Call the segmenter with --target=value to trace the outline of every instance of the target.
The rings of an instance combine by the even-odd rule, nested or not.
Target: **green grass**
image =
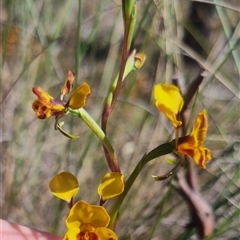
[[[84,123],[73,117],[64,117],[67,131],[81,136],[79,140],[70,141],[53,129],[54,119],[42,121],[36,118],[30,106],[35,98],[31,89],[36,85],[41,87],[57,98],[60,94],[60,89],[70,69],[76,72],[76,86],[85,81],[91,86],[92,92],[88,100],[86,108],[96,121],[100,124],[103,105],[109,86],[119,70],[123,35],[121,7],[112,1],[35,1],[31,0],[19,1],[12,0],[2,2],[1,43],[1,164],[2,186],[1,217],[10,221],[62,235],[65,231],[64,223],[68,208],[52,195],[48,187],[48,183],[56,173],[67,170],[77,175],[81,188],[77,198],[93,204],[98,204],[97,187],[102,177],[108,170],[101,144]],[[136,27],[132,47],[146,54],[147,59],[143,67],[138,71],[130,74],[124,82],[118,101],[108,123],[108,136],[114,147],[122,169],[127,178],[144,153],[173,138],[173,128],[166,118],[155,109],[152,96],[152,90],[155,83],[171,82],[175,75],[184,94],[187,87],[197,75],[201,65],[208,71],[193,105],[191,121],[188,133],[199,110],[207,109],[209,120],[209,129],[205,145],[212,149],[213,159],[207,166],[207,171],[198,169],[199,182],[203,195],[214,210],[216,224],[213,239],[238,239],[240,215],[239,210],[240,183],[239,178],[239,124],[240,96],[239,75],[240,71],[239,56],[239,1],[213,1],[198,10],[206,30],[202,31],[192,23],[186,24],[186,18],[190,13],[190,1],[148,1],[137,1],[138,10]],[[163,157],[148,164],[135,182],[121,209],[117,230],[120,239],[194,239],[195,230],[186,228],[189,218],[187,205],[174,189],[171,183],[174,177],[162,182],[154,182],[151,176],[164,174],[171,168]],[[185,29],[204,49],[203,53],[190,44],[182,41]],[[105,205],[110,210],[111,201]],[[229,153],[223,154],[229,148]],[[189,56],[187,61],[184,56]]]

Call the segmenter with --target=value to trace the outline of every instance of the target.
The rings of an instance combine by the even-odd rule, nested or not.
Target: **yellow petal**
[[[94,231],[97,235],[99,240],[116,240],[118,239],[115,233],[110,229],[101,227],[101,228],[94,229],[96,230]]]
[[[161,104],[155,103],[155,104],[160,111],[165,114],[166,117],[171,121],[175,128],[179,127],[180,125],[181,127],[182,122],[178,120],[177,119],[177,114],[170,109],[166,107],[167,106]]]
[[[59,174],[58,174],[50,181],[49,186],[52,193],[54,195],[59,198],[68,202],[70,202],[72,198],[76,195],[79,190],[80,187],[79,186],[78,181],[74,175],[69,172],[63,172]]]
[[[195,145],[198,146],[202,145],[206,137],[206,135],[208,127],[207,115],[206,110],[204,110],[199,113],[194,125],[193,129],[190,135],[194,137],[195,141]]]
[[[98,188],[98,193],[102,198],[104,200],[110,199],[117,196],[123,192],[124,188],[124,175],[120,173],[114,172],[110,173],[107,173],[103,178],[101,183]]]
[[[73,227],[78,227],[82,224],[87,223],[91,225],[95,228],[102,227],[107,227],[110,221],[110,218],[107,212],[104,207],[101,206],[91,205],[83,201],[78,201],[80,202],[75,203],[73,207],[72,207],[66,220],[66,224],[69,229]]]
[[[179,89],[176,86],[168,84],[156,84],[154,88],[154,93],[155,103],[156,107],[168,117],[175,127],[179,127],[182,123],[182,122],[177,120],[177,115],[181,110],[183,106],[184,102]]]
[[[74,228],[70,228],[66,233],[63,239],[64,240],[79,240],[79,235],[80,231],[79,227],[72,227]]]
[[[91,92],[90,86],[86,83],[84,83],[78,87],[72,94],[70,97],[69,102],[68,100],[67,106],[68,106],[73,109],[78,109],[84,107],[86,103],[87,98]]]

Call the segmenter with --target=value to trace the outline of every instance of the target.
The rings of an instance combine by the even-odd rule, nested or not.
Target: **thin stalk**
[[[118,197],[114,205],[110,215],[111,219],[108,227],[114,230],[118,214],[120,208],[125,198],[133,184],[136,179],[142,170],[146,163],[144,160],[145,155],[143,157],[139,162],[131,174],[127,181],[126,181],[124,190],[122,194]]]
[[[107,159],[108,165],[112,172],[120,172],[119,165],[113,148],[110,142],[103,131],[100,127],[88,113],[84,108],[82,108],[75,110],[69,108],[67,113],[78,117],[82,119],[94,133],[98,138],[106,149],[108,154],[110,158]]]
[[[81,27],[82,11],[82,0],[79,0],[78,7],[78,14],[77,23],[78,21],[77,32],[76,48],[75,61],[75,78],[78,79],[78,74],[79,70],[78,72],[80,61],[81,53],[80,49],[81,51]]]
[[[129,27],[129,26],[128,23],[124,30],[124,37],[123,46],[122,57],[120,70],[117,83],[116,88],[113,94],[113,99],[109,110],[109,114],[111,113],[114,107],[121,89],[122,81],[126,64],[128,58],[129,52],[128,45]]]
[[[122,194],[118,197],[114,205],[110,215],[111,218],[109,226],[110,229],[114,229],[115,227],[116,222],[118,213],[121,206],[123,202],[134,182],[139,175],[145,165],[150,161],[160,156],[162,156],[173,152],[175,145],[174,141],[171,141],[173,142],[163,144],[154,149],[147,154],[143,156],[129,177],[125,184],[124,190]]]

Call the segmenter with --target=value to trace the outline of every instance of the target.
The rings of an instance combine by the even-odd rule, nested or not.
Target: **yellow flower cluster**
[[[103,206],[92,205],[82,200],[77,202],[72,206],[73,199],[80,189],[77,178],[69,172],[63,172],[58,174],[50,181],[49,186],[52,194],[68,203],[70,210],[66,220],[66,225],[68,229],[64,237],[64,240],[80,240],[78,239],[87,240],[91,239],[96,240],[116,240],[117,238],[116,234],[110,229],[106,227],[108,227],[110,221],[110,217],[106,210]],[[102,181],[98,188],[98,192],[100,196],[104,201],[111,198],[115,197],[122,193],[124,189],[124,177],[122,173],[108,173],[104,176]]]
[[[191,133],[184,137],[179,138],[177,141],[176,151],[180,154],[185,154],[193,158],[197,165],[203,168],[206,168],[205,163],[211,159],[211,154],[209,149],[204,147],[203,143],[206,137],[206,133],[208,128],[207,114],[205,109],[198,114],[198,115]],[[176,86],[168,84],[157,84],[154,89],[155,104],[158,109],[166,115],[173,124],[175,128],[179,128],[182,123],[179,119],[179,115],[183,107],[184,101],[179,89]]]

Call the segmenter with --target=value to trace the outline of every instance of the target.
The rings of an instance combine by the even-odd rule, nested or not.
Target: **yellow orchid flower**
[[[107,173],[103,178],[101,183],[98,188],[98,193],[100,196],[104,201],[108,199],[110,199],[117,196],[123,192],[124,188],[124,175],[120,173],[114,172],[110,172],[112,173]]]
[[[80,188],[79,185],[77,178],[72,174],[69,172],[63,172],[59,174],[58,174],[50,181],[49,186],[52,193],[52,194],[61,199],[69,203],[72,199],[78,192]]]
[[[32,109],[35,111],[37,118],[41,119],[45,119],[50,117],[53,116],[57,116],[62,115],[67,111],[65,110],[69,107],[73,109],[78,109],[84,107],[86,103],[86,100],[89,95],[91,91],[90,86],[86,83],[84,83],[78,87],[71,95],[68,102],[63,101],[65,100],[60,99],[56,99],[51,96],[41,88],[36,86],[32,88],[33,93],[39,98],[35,100],[32,105]],[[62,93],[61,99],[65,95],[71,90],[74,78],[74,73],[70,71],[69,71],[67,80],[66,81],[61,91]]]
[[[83,201],[78,201],[80,202],[75,203],[73,207],[72,207],[66,220],[66,223],[68,230],[64,237],[64,240],[78,240],[80,239],[85,240],[89,239],[108,240],[116,240],[118,239],[116,235],[112,230],[107,228],[110,221],[110,217],[104,207],[101,206],[91,205]]]
[[[154,93],[155,103],[156,107],[168,117],[173,124],[175,128],[181,126],[182,122],[177,119],[177,115],[181,110],[183,106],[184,102],[181,94],[179,88],[173,85],[167,84],[156,84],[154,88]]]
[[[194,125],[194,126],[190,135],[185,136],[178,139],[178,143],[177,152],[181,154],[185,154],[193,158],[196,163],[196,164],[205,169],[206,168],[205,163],[211,159],[211,153],[209,149],[204,147],[203,143],[206,137],[206,133],[208,128],[207,114],[205,109],[199,113]]]

